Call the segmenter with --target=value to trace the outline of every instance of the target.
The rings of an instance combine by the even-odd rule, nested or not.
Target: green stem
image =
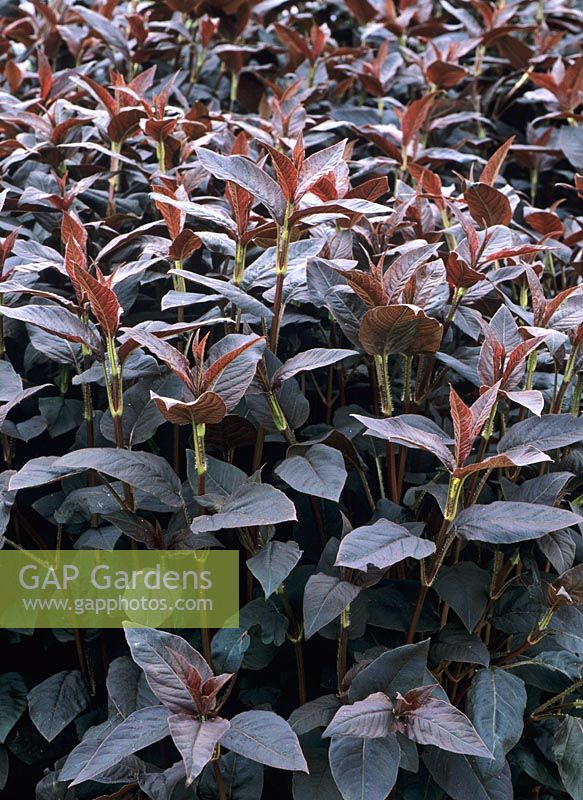
[[[293,203],[288,203],[285,211],[283,223],[277,227],[276,264],[276,284],[273,311],[270,334],[270,348],[273,353],[276,354],[283,310],[283,291],[285,279],[288,267],[288,263],[290,239],[290,219],[293,212]]]
[[[391,387],[388,372],[388,361],[387,354],[382,354],[374,355],[374,360],[375,372],[377,380],[379,395],[380,409],[384,417],[391,417],[394,410],[391,393]]]
[[[341,696],[343,691],[342,686],[347,669],[348,649],[348,644],[350,621],[350,603],[341,611],[340,622],[340,636],[338,641],[337,660],[337,678],[338,694]]]

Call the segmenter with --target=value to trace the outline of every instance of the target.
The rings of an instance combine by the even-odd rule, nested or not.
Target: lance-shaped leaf
[[[447,469],[452,470],[456,467],[453,455],[444,442],[443,438],[436,434],[413,426],[399,417],[384,419],[376,419],[355,414],[351,414],[366,427],[366,434],[391,441],[401,445],[417,449],[421,449],[431,453],[438,458]]]
[[[532,417],[515,424],[508,431],[501,439],[498,446],[498,451],[503,452],[527,444],[534,444],[538,449],[547,451],[576,444],[583,440],[583,416],[576,417],[569,414],[549,414],[538,418]]]
[[[191,525],[191,532],[196,533],[243,527],[267,525],[274,525],[285,521],[296,520],[296,512],[294,504],[288,499],[284,493],[267,484],[247,483],[240,487],[227,499],[219,512],[213,515],[205,515],[197,517]]]
[[[290,358],[280,367],[275,372],[272,379],[272,385],[276,387],[288,379],[293,377],[299,373],[305,371],[309,371],[336,363],[345,358],[358,355],[357,351],[345,349],[314,348],[298,354]]]
[[[161,396],[151,391],[151,397],[162,415],[167,421],[178,425],[207,424],[217,424],[227,415],[227,408],[222,399],[215,392],[209,391],[200,395],[195,401],[185,402]]]
[[[532,446],[526,446],[522,447],[517,447],[504,453],[488,457],[481,461],[457,468],[453,471],[452,475],[457,478],[464,477],[472,473],[484,470],[489,470],[507,468],[515,466],[524,466],[543,462],[552,461],[551,457]]]
[[[529,503],[502,501],[497,501],[487,505],[475,505],[461,511],[454,520],[455,532],[466,540],[484,541],[494,544],[509,544],[539,538],[551,532],[574,525],[582,524],[582,517],[568,510]]]
[[[255,555],[247,561],[247,567],[262,586],[266,598],[270,597],[283,582],[294,568],[301,558],[302,552],[295,541],[283,542],[274,540],[269,542]]]
[[[172,739],[181,755],[184,763],[186,774],[186,785],[189,786],[200,774],[208,762],[212,759],[216,745],[229,728],[229,722],[221,718],[215,718],[200,720],[186,714],[176,714],[168,717],[168,725]]]
[[[28,695],[29,710],[30,716],[35,726],[46,740],[50,742],[89,705],[90,697],[86,683],[81,673],[77,670],[72,671],[64,670],[53,675],[32,689]]]
[[[94,329],[86,325],[75,315],[66,309],[61,307],[41,305],[30,305],[16,308],[6,306],[0,306],[0,314],[13,319],[35,326],[48,333],[74,343],[84,344],[95,352],[99,352],[101,348],[101,343]]]
[[[515,136],[511,136],[490,156],[480,175],[479,182],[492,186],[495,182],[504,161],[515,139]]]
[[[492,761],[485,763],[483,769],[484,775],[494,776],[504,768],[506,754],[517,744],[521,737],[524,725],[523,720],[527,699],[525,684],[523,680],[510,672],[497,668],[479,670],[472,681],[467,698],[467,712],[478,733],[494,757]]]
[[[383,738],[372,739],[343,736],[333,737],[330,747],[329,757],[332,774],[344,800],[385,800],[391,791],[397,778],[401,755],[399,744],[394,734]]]
[[[347,474],[342,453],[336,449],[323,444],[315,444],[302,454],[289,456],[275,468],[274,472],[291,487],[297,491],[314,496],[338,502],[347,478]]]
[[[93,314],[103,332],[112,338],[118,329],[122,311],[121,306],[114,291],[103,280],[99,281],[83,268],[74,268],[75,278],[77,284],[88,300]]]
[[[309,578],[305,589],[303,603],[305,634],[305,638],[308,639],[330,622],[338,617],[341,613],[356,597],[362,591],[360,587],[336,577],[330,576],[323,573],[318,573]]]
[[[434,697],[430,697],[418,706],[413,705],[409,710],[404,710],[395,717],[397,729],[406,736],[419,744],[432,745],[451,752],[490,758],[492,755],[474,728],[468,717],[448,702]]]
[[[373,355],[388,355],[398,353],[406,355],[413,355],[421,353],[434,353],[439,349],[444,327],[436,320],[427,316],[423,310],[415,306],[407,305],[392,305],[373,308],[366,312],[361,323],[359,338],[366,352]]]
[[[197,147],[196,151],[201,165],[215,177],[224,180],[231,181],[249,192],[269,210],[276,222],[283,223],[286,205],[282,191],[276,182],[265,172],[249,159],[239,155],[229,156],[223,156],[205,148]]]
[[[168,274],[176,274],[187,280],[204,286],[213,290],[213,292],[225,298],[235,305],[243,312],[250,314],[260,319],[264,318],[270,320],[274,314],[262,303],[251,295],[229,282],[216,279],[205,275],[201,275],[185,270],[170,270]]]
[[[366,571],[368,566],[384,569],[409,557],[417,559],[425,558],[435,552],[435,546],[433,542],[421,538],[411,533],[403,526],[385,519],[379,519],[375,523],[357,528],[347,534],[341,541],[336,560],[335,565]]]
[[[381,692],[377,692],[368,696],[366,699],[358,701],[350,705],[341,706],[330,723],[322,734],[323,737],[330,737],[339,735],[369,738],[380,738],[388,736],[393,719],[393,705],[387,695]]]
[[[118,764],[126,757],[168,736],[168,720],[170,713],[168,709],[162,706],[153,706],[140,709],[133,713],[122,722],[104,739],[93,753],[70,785],[73,786],[98,776]]]
[[[221,740],[221,745],[238,754],[257,762],[280,769],[307,772],[307,765],[296,735],[286,721],[271,711],[255,710],[238,714],[230,720],[230,727]]]
[[[147,331],[136,328],[123,328],[124,332],[129,338],[129,339],[146,348],[166,365],[190,390],[194,394],[196,394],[196,389],[188,360],[184,354],[168,342]]]

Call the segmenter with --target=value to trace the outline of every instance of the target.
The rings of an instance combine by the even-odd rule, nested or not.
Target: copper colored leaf
[[[443,330],[442,325],[436,320],[429,317],[418,307],[406,305],[379,306],[366,312],[362,320],[359,337],[366,352],[373,355],[400,353],[406,355],[412,355],[422,353],[434,353],[439,349]]]
[[[486,183],[479,183],[465,190],[464,197],[472,218],[480,225],[487,227],[498,225],[509,225],[512,218],[512,212],[509,200],[503,193]]]
[[[75,268],[75,275],[76,280],[83,293],[88,299],[93,314],[104,334],[110,337],[114,337],[119,327],[122,309],[115,293],[105,282],[102,277],[100,281],[82,268]]]
[[[479,179],[480,183],[487,184],[492,187],[502,167],[504,161],[516,137],[512,136],[501,145],[493,154],[489,159],[482,171]]]
[[[206,391],[195,400],[190,402],[183,402],[171,398],[159,396],[152,393],[152,398],[160,412],[167,421],[178,425],[207,424],[217,424],[225,417],[227,410],[224,402],[218,395],[211,391]]]

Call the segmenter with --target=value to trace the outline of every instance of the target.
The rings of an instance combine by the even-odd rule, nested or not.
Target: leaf
[[[262,586],[266,598],[270,597],[285,580],[300,560],[302,553],[295,541],[281,542],[273,540],[269,542],[255,555],[247,560],[247,567]]]
[[[342,163],[347,142],[347,140],[343,140],[329,147],[319,150],[304,160],[299,173],[296,194],[297,201],[323,176],[333,171]]]
[[[34,725],[46,740],[50,742],[90,704],[90,697],[88,689],[82,674],[77,670],[72,671],[64,670],[53,675],[33,688],[28,695],[29,712]]]
[[[376,419],[355,414],[351,415],[367,428],[366,433],[405,446],[424,450],[436,456],[447,469],[454,470],[455,462],[452,454],[445,444],[443,438],[434,433],[425,431],[410,424],[399,417],[395,417],[388,419]]]
[[[272,379],[272,385],[276,386],[303,371],[309,370],[309,371],[336,363],[345,358],[358,355],[357,351],[345,349],[314,348],[298,354],[290,358],[280,367],[275,372]]]
[[[275,468],[274,473],[297,491],[317,497],[338,502],[347,478],[347,474],[342,453],[336,449],[323,444],[315,444],[302,454],[289,456]]]
[[[146,348],[159,359],[190,389],[193,394],[196,394],[196,389],[188,360],[185,355],[169,343],[147,331],[136,328],[124,328],[123,331],[128,336],[130,340],[135,342],[139,345]]]
[[[531,417],[513,425],[501,439],[498,445],[498,452],[503,452],[525,444],[535,444],[538,449],[547,451],[569,446],[583,441],[583,417],[575,417],[569,414],[548,414],[539,418]]]
[[[308,702],[293,711],[289,719],[290,724],[295,733],[299,736],[313,730],[317,727],[326,727],[332,720],[336,712],[341,706],[340,700],[334,694],[329,694]]]
[[[401,753],[399,745],[395,736],[391,735],[384,738],[370,739],[338,736],[333,738],[330,746],[329,757],[332,774],[344,800],[385,800],[395,784],[397,778]]]
[[[386,694],[380,692],[369,695],[366,699],[358,701],[350,705],[342,705],[321,736],[325,738],[335,736],[349,736],[369,738],[380,738],[388,736],[393,719],[393,706]]]
[[[486,228],[498,225],[508,226],[512,219],[512,210],[508,198],[499,190],[485,183],[479,183],[466,189],[464,197],[471,215],[476,222]]]
[[[76,283],[87,297],[93,314],[100,326],[102,331],[110,337],[114,337],[119,327],[122,309],[115,293],[106,283],[95,278],[83,268],[75,268],[74,271]]]
[[[232,182],[248,191],[268,209],[277,223],[282,225],[285,213],[285,202],[282,191],[278,185],[268,174],[247,158],[239,155],[229,156],[223,156],[201,147],[195,147],[196,152],[201,164],[213,177]]]
[[[482,541],[494,544],[508,544],[535,539],[554,531],[581,523],[581,517],[570,511],[529,503],[497,501],[487,505],[475,505],[461,511],[454,520],[455,532],[464,539],[472,541]]]
[[[424,683],[429,647],[429,639],[418,643],[406,645],[384,652],[362,669],[355,675],[349,690],[349,697],[351,701],[363,699],[370,694],[379,691],[392,696],[398,692],[403,694]]]
[[[148,628],[127,628],[125,634],[134,661],[144,671],[148,684],[155,695],[172,713],[181,714],[185,712],[194,714],[196,709],[192,696],[184,681],[176,658],[175,653],[199,672],[203,683],[212,677],[212,672],[203,657],[180,636]]]
[[[86,25],[98,34],[103,40],[107,44],[112,48],[113,52],[120,51],[127,56],[128,50],[128,43],[118,27],[110,20],[106,17],[81,5],[74,5],[70,7],[73,10],[82,18]]]
[[[118,448],[87,448],[82,450],[72,452],[60,458],[55,466],[61,469],[75,471],[93,469],[120,480],[157,498],[170,507],[177,508],[182,507],[181,488],[180,481],[166,460],[160,456],[145,452],[129,451]]]
[[[230,726],[227,720],[219,718],[214,718],[203,720],[198,720],[187,714],[175,714],[168,717],[168,725],[172,739],[181,755],[185,766],[186,774],[186,785],[189,786],[200,774],[208,762],[212,759],[216,746],[221,738]]]
[[[0,743],[4,743],[8,735],[27,707],[27,689],[23,679],[19,673],[13,672],[9,672],[0,676]]]
[[[236,335],[228,335],[210,349],[206,368],[204,372],[204,387],[210,389],[220,397],[229,411],[233,410],[245,394],[255,375],[258,364],[262,357],[265,347],[265,341],[263,337]]]
[[[576,553],[576,545],[572,535],[568,531],[560,530],[546,535],[537,540],[537,545],[557,572],[561,573],[569,569],[573,564]]]
[[[101,348],[100,340],[92,328],[86,325],[75,315],[66,309],[54,306],[36,305],[30,305],[16,308],[5,306],[0,306],[0,314],[10,318],[33,325],[48,333],[71,342],[84,344],[94,352],[99,352]]]
[[[366,312],[362,320],[359,337],[365,351],[370,354],[387,355],[398,353],[409,355],[424,353],[434,353],[439,349],[443,331],[442,325],[436,320],[426,315],[422,309],[408,305],[393,305],[374,308]]]
[[[235,753],[231,752],[220,757],[219,763],[226,795],[229,800],[260,800],[263,794],[264,776],[264,769],[262,765],[245,758]],[[219,800],[219,796],[214,771],[212,765],[207,765],[202,775],[201,780],[197,787],[197,796],[202,800]],[[157,798],[151,800],[168,800],[168,794],[166,793]],[[299,774],[294,772],[294,777]]]
[[[8,402],[16,395],[20,394],[23,389],[23,385],[22,380],[9,361],[3,359],[0,363],[0,402]]]
[[[569,162],[579,171],[583,170],[583,136],[581,131],[578,127],[562,126],[560,130],[559,141],[559,146],[562,151]]]
[[[504,768],[506,754],[520,741],[524,725],[523,719],[526,707],[527,697],[524,681],[510,672],[495,667],[479,670],[473,679],[467,697],[467,713],[485,744],[495,758],[482,766],[482,774],[486,777],[493,777]]]
[[[318,573],[309,578],[304,592],[303,605],[305,633],[305,638],[308,639],[330,622],[338,617],[341,613],[356,597],[360,593],[361,588],[335,577],[330,576],[323,573]]]
[[[437,636],[433,638],[432,653],[433,658],[438,662],[448,661],[471,664],[476,664],[487,667],[490,663],[490,654],[488,648],[476,634],[467,632],[452,624],[439,632]]]
[[[228,300],[244,313],[248,313],[260,319],[270,320],[273,316],[272,311],[266,306],[254,297],[231,283],[224,280],[219,280],[205,275],[201,275],[185,270],[169,270],[169,274],[176,275],[190,281],[204,286],[213,290],[213,292],[220,295]]]
[[[167,397],[163,397],[152,392],[151,397],[159,411],[166,420],[176,425],[209,424],[215,424],[221,422],[227,413],[227,408],[223,400],[212,390],[201,394],[196,400],[189,402],[183,402]]]
[[[562,573],[557,579],[555,579],[549,588],[549,597],[552,603],[556,603],[560,605],[579,605],[583,604],[583,564],[579,564]]]
[[[0,744],[0,792],[5,788],[8,778],[9,772],[9,765],[8,752],[6,747],[2,744]]]
[[[481,618],[488,602],[489,590],[491,578],[489,573],[472,562],[462,562],[452,566],[442,565],[437,576],[434,586],[441,599],[450,606],[459,617],[468,631],[472,632]]]
[[[431,697],[422,704],[396,716],[397,729],[406,736],[419,744],[432,745],[451,752],[490,758],[491,754],[465,714],[460,711],[448,702],[437,698]]]
[[[292,780],[292,790],[293,800],[312,800],[316,797],[320,800],[342,800],[342,797],[333,779],[328,760],[328,750],[322,747],[304,749],[309,769],[309,774],[301,773],[294,773]],[[260,800],[259,796],[252,800]]]
[[[423,755],[423,759],[434,781],[454,800],[505,800],[514,800],[514,795],[510,770],[507,764],[498,774],[492,777],[484,777],[478,765],[484,762],[473,757],[455,753],[448,753],[433,747],[425,747]]]
[[[482,171],[479,179],[480,183],[486,184],[493,186],[505,159],[516,137],[511,135],[492,155],[488,160]]]
[[[225,502],[220,512],[213,515],[198,516],[191,524],[191,532],[196,533],[214,531],[232,528],[267,525],[273,525],[283,522],[297,519],[294,504],[288,499],[284,493],[269,485],[248,483],[237,489]]]
[[[408,531],[405,527],[385,519],[379,519],[375,523],[357,528],[346,535],[341,541],[336,560],[335,565],[364,571],[371,565],[380,569],[385,569],[409,557],[417,559],[425,558],[435,552],[435,547],[434,543],[416,536]]]
[[[564,720],[556,732],[553,747],[554,752],[561,779],[572,800],[583,800],[583,720],[567,714]]]
[[[463,401],[455,391],[451,385],[450,387],[449,401],[454,431],[455,445],[456,461],[459,466],[464,464],[472,449],[474,441],[476,437],[474,421],[474,417],[470,409]]]
[[[307,765],[296,735],[287,722],[273,712],[260,710],[254,710],[238,714],[230,720],[230,728],[221,739],[221,744],[230,750],[252,760],[271,767],[287,770],[307,771]]]
[[[118,764],[126,757],[168,736],[168,721],[170,714],[169,710],[162,706],[153,706],[140,709],[136,711],[124,720],[107,735],[94,751],[70,785],[73,786],[96,777]]]

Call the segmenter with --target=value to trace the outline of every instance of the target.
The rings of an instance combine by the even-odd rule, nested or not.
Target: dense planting
[[[3,2],[0,6],[0,426],[2,445],[0,529],[4,549],[237,549],[240,554],[240,628],[216,630],[1,630],[0,784],[10,796],[56,800],[92,799],[309,800],[487,800],[583,798],[583,541],[581,533],[583,330],[583,71],[581,10],[576,2],[316,0],[312,3],[175,0],[82,2]]]

